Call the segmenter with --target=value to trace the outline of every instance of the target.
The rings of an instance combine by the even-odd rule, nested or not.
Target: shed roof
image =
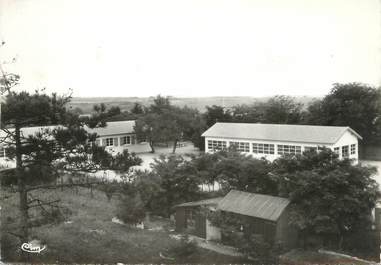
[[[248,216],[255,217],[272,221],[277,221],[280,216],[287,206],[289,205],[290,201],[285,198],[253,193],[243,192],[244,191],[231,190],[218,204],[217,209],[228,212],[230,212]]]
[[[330,126],[300,125],[276,124],[245,123],[216,123],[201,135],[204,137],[216,137],[233,138],[255,140],[276,141],[297,142],[331,144],[336,143],[345,132],[349,131],[358,138],[361,139],[363,138],[350,127]]]
[[[184,203],[174,206],[177,207],[190,207],[194,206],[209,205],[216,205],[224,198],[222,197],[218,197],[214,198],[208,199],[197,201]]]

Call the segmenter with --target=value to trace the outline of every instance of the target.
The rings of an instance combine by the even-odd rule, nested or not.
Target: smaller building
[[[210,240],[220,240],[224,243],[220,229],[212,225],[205,215],[205,209],[210,211],[219,210],[225,214],[232,214],[242,220],[242,233],[257,234],[262,236],[264,240],[272,244],[277,243],[287,248],[295,247],[297,243],[297,230],[289,223],[289,208],[290,202],[288,199],[274,196],[245,192],[236,190],[231,190],[225,197],[186,203],[181,204],[176,206],[176,231],[181,232],[187,231],[197,236]]]
[[[120,153],[124,150],[128,149],[129,152],[141,153],[150,151],[149,143],[143,142],[139,143],[137,139],[136,134],[134,130],[135,122],[133,119],[128,121],[120,121],[108,122],[106,127],[91,128],[85,127],[86,130],[90,133],[96,133],[97,135],[96,144],[100,146],[105,146],[106,150],[112,152]]]
[[[176,210],[175,214],[176,228],[176,232],[183,232],[187,231],[192,234],[205,239],[210,240],[221,240],[221,234],[219,228],[213,226],[210,222],[206,217],[206,211],[215,211],[217,206],[219,202],[224,197],[218,197],[216,198],[208,199],[194,202],[190,202],[181,204],[175,206]]]

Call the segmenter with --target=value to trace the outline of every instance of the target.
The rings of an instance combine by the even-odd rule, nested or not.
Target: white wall
[[[354,160],[355,163],[358,163],[358,139],[354,134],[349,131],[346,131],[341,137],[333,146],[334,147],[340,147],[340,152],[339,157],[340,159],[344,158],[342,156],[341,147],[347,145],[349,146],[349,158]],[[355,154],[351,154],[350,151],[350,145],[352,144],[356,144],[356,150]]]
[[[99,140],[99,145],[101,146],[105,146],[104,141],[108,138],[114,138],[114,144],[113,146],[107,146],[106,145],[105,150],[110,152],[111,153],[121,153],[125,150],[127,149],[131,152],[140,153],[149,152],[150,148],[148,143],[138,143],[137,139],[136,138],[136,134],[127,133],[125,134],[101,136],[96,139]],[[130,136],[131,138],[131,143],[122,145],[121,142],[121,138],[126,136]]]
[[[220,241],[221,239],[221,229],[217,227],[212,225],[210,221],[207,218],[206,220],[206,240],[211,240]]]

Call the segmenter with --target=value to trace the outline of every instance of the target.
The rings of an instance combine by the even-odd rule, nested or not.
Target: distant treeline
[[[216,103],[216,99],[223,100],[220,104],[204,105],[205,111],[200,111],[200,108],[192,107],[186,105],[180,106],[173,103],[180,99],[175,98],[158,96],[154,98],[146,98],[144,102],[129,102],[124,104],[130,104],[128,110],[124,110],[118,105],[114,105],[111,99],[101,104],[103,110],[107,112],[109,121],[136,119],[137,123],[136,130],[139,136],[149,141],[154,152],[154,143],[161,142],[174,142],[174,153],[177,142],[181,140],[190,140],[198,147],[203,149],[204,142],[200,135],[216,122],[270,123],[275,124],[295,124],[341,126],[349,126],[363,137],[363,146],[381,145],[381,94],[380,89],[359,83],[349,83],[347,84],[334,84],[329,94],[321,98],[298,98],[282,95],[262,99],[248,98],[208,98],[192,99],[202,104],[210,100]],[[71,110],[78,113],[86,113],[77,106]],[[185,98],[182,103],[187,103]]]
[[[216,105],[230,108],[237,105],[246,104],[251,104],[254,102],[266,102],[271,97],[188,97],[184,98],[174,97],[169,97],[172,104],[179,107],[183,107],[186,106],[190,108],[194,108],[202,112],[206,112],[206,107]],[[86,98],[74,97],[70,103],[70,108],[80,110],[85,114],[92,112],[93,106],[95,104],[99,104],[104,103],[109,108],[113,106],[118,107],[123,111],[130,111],[136,102],[148,108],[154,101],[154,97],[106,97]],[[316,99],[315,97],[302,96],[293,98],[297,101],[306,106],[312,101]]]

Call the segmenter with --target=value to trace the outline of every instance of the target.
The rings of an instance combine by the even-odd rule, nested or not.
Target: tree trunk
[[[172,153],[175,154],[177,146],[178,141],[177,138],[174,142],[173,149]]]
[[[338,249],[341,250],[342,250],[344,239],[344,238],[343,234],[340,234],[339,236]]]
[[[61,185],[61,191],[63,191],[63,183],[64,185],[63,181],[63,177],[61,173],[60,178],[61,183],[62,187]]]
[[[15,141],[16,149],[15,147],[16,165],[16,174],[18,183],[19,195],[20,225],[21,232],[20,234],[22,243],[28,243],[28,210],[27,193],[24,175],[22,161],[22,155],[20,151],[21,147],[20,131],[20,127],[16,125],[15,128]]]
[[[154,144],[153,141],[149,141],[149,144],[151,148],[151,153],[155,153],[154,145],[152,144]]]

